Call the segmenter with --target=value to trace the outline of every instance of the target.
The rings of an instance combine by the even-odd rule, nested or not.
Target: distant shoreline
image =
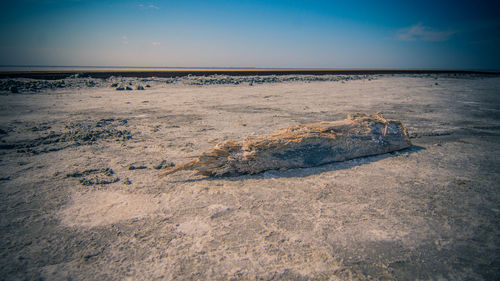
[[[168,78],[177,77],[182,77],[190,75],[196,76],[219,75],[239,76],[258,75],[364,75],[393,74],[454,74],[465,75],[469,74],[484,75],[500,75],[500,71],[447,70],[389,69],[289,69],[271,68],[267,69],[259,68],[248,68],[244,69],[238,68],[140,68],[126,67],[122,68],[92,67],[78,67],[72,68],[68,67],[64,67],[60,70],[56,67],[47,67],[48,70],[11,70],[1,71],[4,67],[0,67],[0,79],[11,78],[25,78],[54,80],[67,78],[74,74],[78,74],[95,78],[108,78],[112,76],[125,77],[137,77],[141,78],[154,77]]]

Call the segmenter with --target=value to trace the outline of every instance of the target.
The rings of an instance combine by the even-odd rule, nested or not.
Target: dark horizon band
[[[260,75],[264,76],[273,75],[366,75],[389,74],[453,74],[464,75],[468,74],[485,75],[500,75],[499,71],[483,71],[461,70],[428,70],[424,69],[420,70],[412,69],[369,69],[349,70],[327,69],[231,69],[202,69],[148,70],[89,70],[69,69],[67,70],[28,71],[24,70],[16,71],[0,71],[0,79],[11,78],[24,78],[54,80],[67,78],[75,74],[95,78],[108,78],[112,76],[123,77],[133,77],[144,78],[153,77],[166,78],[183,77],[191,75],[194,76],[220,75],[237,76],[243,76]]]

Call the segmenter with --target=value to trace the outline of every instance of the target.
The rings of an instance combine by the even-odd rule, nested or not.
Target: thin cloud
[[[162,44],[159,42],[152,42],[153,47],[154,46],[158,46]]]
[[[161,9],[157,6],[152,4],[146,5],[142,4],[138,4],[137,7],[142,10],[147,9],[151,9],[158,10]]]
[[[452,35],[456,33],[456,31],[446,31],[436,30],[428,26],[424,26],[421,22],[417,24],[406,28],[401,29],[397,32],[396,39],[403,41],[417,41],[438,42],[442,42],[446,41],[450,39]]]

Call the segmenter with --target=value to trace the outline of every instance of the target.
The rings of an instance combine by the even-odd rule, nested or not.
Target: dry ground
[[[143,91],[118,91],[109,87],[54,89],[31,93],[6,93],[0,96],[0,234],[0,279],[95,280],[152,279],[179,280],[310,280],[372,279],[379,280],[494,280],[500,277],[500,78],[471,76],[385,76],[351,81],[289,82],[255,85],[192,85],[157,83]],[[257,175],[228,178],[204,178],[185,172],[160,179],[158,169],[187,159],[211,148],[213,142],[269,133],[276,129],[294,124],[344,119],[348,112],[383,112],[386,118],[400,120],[408,127],[414,147],[395,153],[364,158],[312,168],[265,172]]]

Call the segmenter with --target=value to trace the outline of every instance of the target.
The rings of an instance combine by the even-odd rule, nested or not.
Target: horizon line
[[[81,70],[86,68],[91,69],[135,69],[158,70],[233,70],[286,70],[325,71],[439,71],[437,72],[446,71],[469,72],[493,72],[495,73],[500,72],[500,69],[468,68],[413,68],[369,67],[366,68],[362,67],[257,67],[235,66],[157,66],[106,66],[84,65],[0,65],[0,68],[64,68],[70,70],[73,68],[76,70]]]

